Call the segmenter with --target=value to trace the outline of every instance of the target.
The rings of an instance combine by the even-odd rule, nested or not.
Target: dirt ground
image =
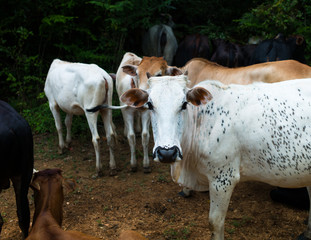
[[[209,239],[210,233],[208,226],[209,202],[209,197],[208,193],[195,192],[191,198],[182,198],[177,193],[182,189],[171,180],[169,166],[151,161],[152,173],[144,174],[142,168],[142,150],[139,137],[137,141],[137,152],[139,167],[136,173],[130,172],[130,154],[127,141],[123,136],[122,121],[116,121],[119,142],[115,154],[118,166],[118,176],[109,177],[108,164],[109,153],[104,141],[102,145],[104,158],[105,174],[102,178],[94,178],[95,168],[95,155],[89,132],[74,137],[71,149],[62,155],[58,154],[56,130],[52,130],[53,134],[42,134],[34,136],[35,150],[35,169],[42,170],[48,168],[62,168],[64,177],[76,179],[78,187],[74,192],[65,192],[63,229],[77,230],[104,239],[116,239],[122,230],[129,229],[136,230],[151,240],[178,239],[193,239],[198,240]],[[274,187],[265,184],[252,182],[238,184],[231,199],[225,223],[225,239],[230,240],[283,240],[294,239],[307,228],[304,222],[308,215],[307,211],[292,209],[270,200],[269,193]],[[17,220],[13,187],[0,193],[0,211],[5,221],[0,238],[2,240],[17,240],[22,239]],[[32,197],[32,190],[29,190],[30,208],[32,217],[34,209]],[[99,131],[103,137],[102,126]],[[152,143],[150,143],[150,153],[152,148]]]

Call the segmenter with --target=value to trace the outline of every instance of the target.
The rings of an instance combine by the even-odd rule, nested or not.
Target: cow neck
[[[46,182],[40,184],[40,190],[39,194],[38,207],[36,206],[35,216],[39,217],[40,216],[45,216],[50,214],[58,224],[60,227],[62,223],[62,217],[63,217],[62,213],[63,195],[62,187],[60,183],[56,184],[55,179],[53,182],[53,178],[51,179],[50,179]],[[34,224],[35,222],[36,218],[34,216]]]

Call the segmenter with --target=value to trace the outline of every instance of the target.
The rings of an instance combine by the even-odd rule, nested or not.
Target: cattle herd
[[[146,56],[142,58],[131,52],[125,53],[116,74],[110,74],[95,64],[73,63],[55,59],[50,66],[45,83],[44,91],[54,118],[58,135],[60,151],[69,146],[71,139],[71,128],[73,115],[85,115],[91,132],[96,159],[96,176],[103,176],[103,168],[97,124],[98,113],[103,120],[110,157],[110,175],[117,175],[115,158],[116,146],[116,132],[112,117],[113,109],[121,109],[124,122],[124,134],[128,140],[130,151],[130,165],[133,172],[137,171],[136,144],[136,132],[141,134],[143,149],[143,168],[145,173],[151,173],[148,144],[150,137],[149,128],[151,123],[154,142],[152,151],[153,161],[170,164],[172,179],[183,187],[183,195],[189,195],[191,191],[209,191],[210,201],[209,221],[212,240],[223,240],[225,219],[231,196],[235,186],[242,181],[258,181],[284,188],[306,188],[310,194],[311,172],[311,69],[305,62],[303,50],[305,43],[301,36],[293,36],[286,38],[281,33],[273,39],[265,40],[258,44],[251,44],[243,46],[220,40],[210,41],[206,36],[198,35],[186,36],[178,46],[170,26],[158,25],[150,29],[144,39],[144,49]],[[60,169],[47,169],[34,173],[33,140],[31,130],[27,122],[7,103],[0,101],[0,148],[2,156],[0,175],[0,190],[9,188],[11,180],[15,191],[18,221],[24,238],[28,240],[45,239],[99,239],[76,231],[64,231],[61,227],[63,216],[63,186],[73,190],[76,184],[67,180],[62,176]],[[34,191],[35,209],[32,226],[29,232],[30,214],[27,196],[29,187]],[[147,239],[135,231],[125,231],[120,235],[119,240]],[[311,239],[311,217],[309,213],[308,228],[297,239],[304,240]],[[60,110],[65,112],[66,139],[63,138]],[[119,106],[112,106],[114,86],[120,101]],[[0,214],[0,233],[4,222]]]

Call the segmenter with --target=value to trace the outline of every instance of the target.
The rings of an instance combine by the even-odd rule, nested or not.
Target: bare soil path
[[[130,154],[127,141],[123,136],[122,121],[115,123],[118,129],[119,141],[116,153],[116,158],[119,170],[117,176],[113,177],[108,176],[108,149],[103,147],[105,174],[102,178],[93,178],[95,171],[95,156],[90,134],[86,133],[74,137],[71,150],[62,155],[58,154],[56,133],[50,134],[34,135],[35,149],[35,168],[41,170],[48,168],[61,168],[65,177],[75,179],[79,187],[73,192],[65,192],[63,229],[77,230],[104,239],[116,240],[122,229],[132,229],[137,231],[152,240],[177,239],[191,239],[198,240],[209,239],[210,233],[208,227],[209,197],[208,193],[195,192],[191,198],[182,198],[177,193],[182,189],[171,181],[169,165],[152,162],[152,173],[144,174],[141,164],[142,160],[142,149],[140,145],[140,139],[137,139],[139,168],[136,173],[130,172]],[[225,240],[283,240],[294,239],[307,227],[304,223],[308,215],[307,211],[291,209],[281,204],[275,203],[270,200],[269,193],[273,187],[261,183],[250,182],[238,184],[231,199],[225,225]],[[17,220],[13,187],[0,193],[0,210],[5,220],[0,240],[18,240],[22,239]],[[31,215],[33,215],[34,207],[32,199],[32,189],[29,193]],[[150,152],[153,147],[150,143]]]

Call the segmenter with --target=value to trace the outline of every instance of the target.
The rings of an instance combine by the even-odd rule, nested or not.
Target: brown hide
[[[249,84],[253,82],[258,81],[269,83],[278,82],[286,80],[305,78],[311,77],[311,67],[294,60],[288,60],[272,62],[261,63],[249,66],[244,67],[232,68],[224,67],[217,64],[204,59],[196,58],[189,61],[183,68],[183,72],[188,71],[188,78],[191,82],[188,87],[192,87],[202,81],[207,80],[218,80],[225,84],[229,84],[233,83],[238,84]]]
[[[143,58],[137,69],[139,81],[139,86],[143,86],[147,85],[147,79],[148,81],[147,74],[148,73],[152,76],[158,76],[156,75],[162,76],[166,75],[166,71],[168,67],[167,63],[164,59],[163,57],[143,57]]]
[[[145,90],[149,88],[148,87],[147,81],[150,76],[163,76],[168,75],[172,76],[181,74],[181,70],[176,67],[172,67],[167,65],[167,63],[164,59],[163,57],[144,57],[141,61],[138,66],[134,64],[128,65],[130,64],[126,61],[122,67],[124,73],[134,77],[137,77],[137,85],[133,79],[134,84],[132,83],[131,82],[131,87],[135,86]],[[124,75],[120,75],[120,79],[122,79]]]

